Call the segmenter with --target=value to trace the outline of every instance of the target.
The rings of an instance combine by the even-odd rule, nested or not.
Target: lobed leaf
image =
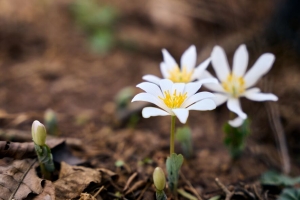
[[[169,186],[171,190],[172,191],[176,190],[178,181],[179,171],[183,162],[184,159],[182,155],[181,154],[177,154],[173,153],[170,157],[167,158],[166,165],[168,176],[169,182]]]

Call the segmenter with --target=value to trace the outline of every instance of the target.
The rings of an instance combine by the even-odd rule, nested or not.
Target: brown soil
[[[141,118],[133,129],[127,120],[116,122],[114,97],[125,86],[134,86],[142,81],[141,77],[146,74],[154,74],[160,76],[159,64],[162,60],[161,49],[167,48],[178,61],[182,53],[190,44],[196,44],[200,61],[206,58],[215,44],[223,45],[230,59],[238,45],[245,42],[250,51],[250,65],[264,52],[270,51],[276,55],[276,61],[271,71],[259,84],[261,88],[268,88],[279,97],[278,103],[281,122],[284,128],[291,157],[292,168],[291,175],[300,175],[299,158],[299,100],[299,66],[296,52],[288,41],[277,39],[275,43],[270,41],[273,26],[271,26],[276,14],[277,4],[270,0],[261,2],[243,1],[237,2],[217,0],[212,2],[204,1],[167,1],[161,2],[156,0],[134,1],[117,0],[101,2],[115,6],[119,13],[118,21],[115,26],[115,32],[118,43],[109,54],[101,55],[91,52],[86,41],[87,35],[75,22],[70,10],[71,0],[59,1],[38,0],[28,1],[0,1],[0,90],[1,128],[24,130],[29,132],[32,121],[36,119],[43,121],[43,114],[48,107],[58,113],[60,136],[79,138],[83,143],[87,153],[75,152],[78,156],[86,159],[92,168],[102,167],[116,172],[121,176],[116,184],[123,188],[131,174],[138,171],[138,177],[134,181],[151,179],[154,167],[159,166],[163,167],[169,148],[169,135],[170,117],[158,117],[147,119]],[[260,189],[259,176],[269,169],[282,169],[274,132],[270,123],[266,104],[242,100],[243,109],[251,118],[252,133],[249,137],[244,155],[238,160],[233,162],[223,144],[222,124],[228,119],[228,110],[224,105],[212,112],[192,112],[189,118],[189,123],[193,133],[194,156],[190,159],[186,159],[182,168],[182,173],[185,178],[180,179],[180,187],[190,189],[189,183],[205,198],[223,194],[213,180],[218,177],[225,185],[231,185],[248,190],[255,185]],[[154,199],[154,188],[150,182],[136,190],[134,195],[126,197],[136,199],[142,191],[141,199]],[[140,161],[146,158],[152,159],[153,163],[141,165]],[[116,160],[124,160],[124,167],[115,167]],[[233,199],[250,199],[244,193]],[[122,44],[131,42],[135,48],[128,48]],[[181,154],[180,145],[176,143],[176,151]],[[270,193],[267,199],[275,199],[274,194]],[[106,194],[104,199],[114,198]],[[116,192],[112,186],[111,193]],[[177,127],[181,126],[177,120]]]

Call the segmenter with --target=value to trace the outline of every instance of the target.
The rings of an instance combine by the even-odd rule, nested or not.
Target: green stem
[[[171,124],[170,139],[170,154],[171,156],[174,152],[175,135],[175,122],[176,118],[175,116],[171,116]]]
[[[42,175],[44,179],[51,180],[51,176],[50,172],[47,171],[44,164],[40,162],[40,167]]]

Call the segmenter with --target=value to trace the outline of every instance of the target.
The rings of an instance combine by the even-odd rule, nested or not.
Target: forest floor
[[[233,161],[223,143],[224,134],[221,127],[228,119],[228,111],[226,106],[220,106],[215,111],[203,112],[191,112],[188,122],[192,130],[193,156],[185,160],[180,173],[179,187],[197,198],[208,199],[219,194],[223,200],[225,193],[216,183],[216,177],[235,194],[231,199],[276,199],[279,191],[264,189],[260,183],[260,176],[265,172],[271,170],[282,170],[283,166],[279,147],[276,139],[278,132],[278,124],[283,127],[290,156],[291,176],[300,175],[299,142],[300,120],[299,59],[295,51],[286,43],[273,43],[269,42],[273,19],[276,14],[276,7],[271,0],[251,4],[247,1],[236,3],[226,3],[220,0],[209,3],[205,1],[166,1],[162,4],[159,0],[135,1],[128,2],[124,0],[102,1],[99,5],[108,4],[117,10],[117,19],[113,27],[115,45],[105,54],[94,53],[87,44],[88,35],[76,22],[71,9],[73,2],[69,0],[58,1],[40,0],[27,1],[0,1],[0,73],[0,140],[11,141],[11,146],[21,144],[13,142],[31,142],[31,125],[34,120],[44,121],[44,113],[49,107],[57,113],[59,129],[57,136],[51,136],[54,157],[58,168],[54,179],[41,186],[48,189],[44,195],[56,196],[56,199],[79,199],[80,194],[85,192],[93,195],[98,191],[96,199],[155,199],[155,191],[152,181],[152,173],[155,167],[159,166],[165,169],[165,161],[169,152],[169,139],[170,117],[141,118],[141,104],[128,104],[123,114],[117,111],[116,94],[126,87],[133,87],[142,81],[142,76],[148,74],[160,76],[159,65],[162,60],[161,49],[165,48],[179,61],[181,55],[191,44],[195,44],[199,53],[198,62],[202,61],[209,56],[214,44],[220,44],[226,51],[230,62],[235,49],[242,43],[246,44],[250,54],[250,66],[263,52],[273,52],[276,56],[276,61],[270,72],[258,85],[264,91],[275,93],[280,98],[277,103],[257,103],[242,99],[243,109],[251,119],[251,132],[243,155],[238,160]],[[34,156],[21,156],[17,153],[11,156],[28,163],[34,162]],[[7,157],[0,161],[0,165],[8,167],[16,164],[16,160]],[[75,173],[74,178],[60,180],[63,169],[70,173]],[[38,192],[31,188],[27,199],[37,198]],[[176,152],[182,153],[180,144],[176,143]],[[32,142],[28,147],[26,151],[32,151]],[[82,199],[93,199],[82,195]],[[141,91],[134,89],[135,95]],[[178,199],[186,199],[181,194]],[[177,127],[183,126],[177,121]],[[75,164],[85,167],[72,166]],[[94,179],[97,174],[100,178]]]

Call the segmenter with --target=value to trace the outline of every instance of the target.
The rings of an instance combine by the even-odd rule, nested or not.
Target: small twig
[[[114,182],[111,178],[110,176],[108,179],[108,180],[111,185],[120,192],[123,190],[116,184]]]
[[[104,186],[100,187],[99,189],[93,196],[93,197],[97,198],[96,197],[104,188]]]
[[[123,190],[124,191],[126,191],[129,187],[131,183],[138,174],[137,172],[136,172],[132,174],[127,181]]]
[[[280,119],[280,115],[279,111],[278,104],[272,103],[273,102],[268,102],[264,105],[266,105],[267,115],[268,113],[268,119],[272,129],[275,136],[276,142],[279,148],[279,152],[278,152],[281,158],[282,166],[282,170],[284,174],[289,174],[291,166],[290,165],[290,159],[287,146],[285,134]],[[269,82],[265,81],[265,88],[270,91],[270,86],[271,82]]]
[[[10,200],[14,199],[14,196],[18,190],[20,186],[23,182],[23,181],[27,175],[30,170],[36,162],[38,160],[36,159],[35,158],[29,167],[25,172],[22,177],[16,188],[11,195],[9,199]]]
[[[276,103],[267,102],[266,104],[269,122],[270,122],[271,126],[272,129],[275,134],[276,141],[278,146],[279,146],[280,151],[279,152],[281,158],[282,164],[282,169],[284,174],[289,174],[290,170],[290,160],[288,150],[287,148],[285,135],[284,130],[280,121],[280,117],[279,112],[278,105],[274,104]]]
[[[216,178],[215,181],[216,183],[220,188],[221,189],[225,192],[226,196],[226,199],[224,200],[230,200],[231,198],[234,194],[234,192],[230,192],[225,186],[224,184],[220,182],[218,178]]]
[[[263,200],[263,199],[259,193],[258,193],[256,185],[254,183],[253,187],[255,195],[257,196],[259,200]]]
[[[199,200],[203,200],[196,190],[192,185],[186,178],[182,172],[180,170],[180,175],[182,178],[185,183],[186,181],[186,183],[190,188],[190,189],[193,193]]]
[[[265,191],[264,195],[264,199],[267,200],[268,200],[268,192],[270,191],[266,190],[268,191]]]
[[[142,191],[137,199],[138,200],[140,200],[143,196],[143,195],[150,185],[149,182]]]

